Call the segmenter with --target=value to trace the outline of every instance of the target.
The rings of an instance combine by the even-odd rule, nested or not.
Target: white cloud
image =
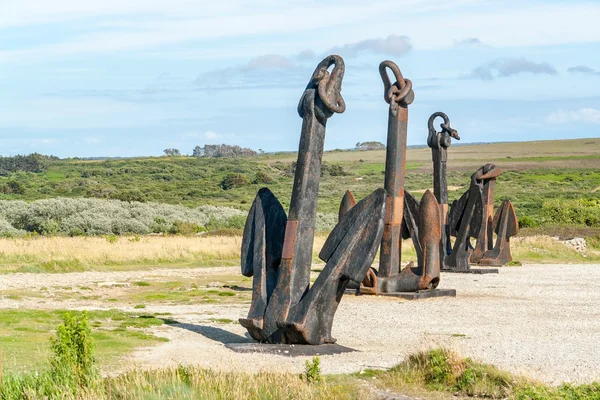
[[[579,122],[596,124],[600,124],[600,110],[592,108],[580,108],[580,109],[570,111],[562,109],[548,115],[545,119],[547,123],[552,124],[563,124],[575,122]]]
[[[342,46],[335,47],[329,51],[332,53],[339,53],[344,56],[353,56],[361,53],[368,52],[379,54],[398,56],[402,56],[409,52],[412,48],[410,40],[407,36],[401,36],[393,34],[385,38],[368,39],[353,43],[346,44]]]
[[[206,137],[208,139],[214,139],[219,138],[222,136],[217,133],[213,131],[207,131],[204,133],[204,137]]]
[[[262,42],[260,51],[265,53],[282,52],[296,53],[308,48],[319,53],[336,45],[342,37],[349,43],[359,43],[366,37],[387,37],[391,34],[408,33],[415,48],[429,49],[452,46],[457,39],[474,37],[491,46],[529,46],[591,41],[600,36],[600,26],[596,20],[600,12],[600,4],[577,2],[566,4],[522,3],[516,2],[496,6],[490,3],[485,7],[473,7],[470,11],[466,6],[484,2],[480,0],[381,0],[372,2],[354,1],[333,1],[325,3],[308,0],[285,2],[269,0],[215,2],[206,0],[91,0],[56,0],[52,1],[30,0],[2,0],[0,4],[0,28],[22,27],[59,22],[66,38],[51,44],[34,44],[12,50],[0,51],[0,62],[11,62],[27,59],[41,59],[71,54],[107,53],[135,49],[154,52],[180,52],[189,58],[222,57],[226,54],[249,55],[257,49],[237,42],[221,48],[211,43],[200,51],[176,48],[171,45],[194,41],[221,38],[243,38],[250,35],[262,35],[272,37]],[[86,34],[70,29],[68,23],[86,23]],[[280,34],[307,34],[296,36],[282,43]],[[313,33],[317,29],[332,29],[317,38]],[[401,32],[397,32],[398,17],[402,17]],[[167,49],[160,46],[172,46]]]
[[[507,58],[497,59],[491,62],[479,66],[474,69],[468,74],[464,75],[463,78],[470,79],[492,80],[496,77],[507,77],[524,73],[529,73],[537,75],[541,74],[552,75],[556,75],[557,73],[556,69],[547,62],[542,62],[538,63],[522,57],[520,58]]]
[[[193,132],[195,131],[183,133],[180,137],[183,140],[201,139],[210,140],[221,139],[230,135],[227,135],[221,134],[211,130],[208,130],[203,133],[199,132]]]
[[[87,144],[98,144],[102,142],[102,138],[93,136],[87,136],[83,138],[83,142]]]

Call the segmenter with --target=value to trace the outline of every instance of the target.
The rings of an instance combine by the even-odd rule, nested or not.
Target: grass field
[[[47,272],[52,273],[92,271],[129,271],[163,267],[174,268],[183,268],[239,265],[241,236],[178,236],[170,236],[78,237],[66,237],[0,238],[0,273],[28,272],[37,273]],[[582,254],[547,236],[534,235],[526,230],[527,236],[513,238],[511,248],[514,261],[525,262],[561,262],[570,263],[593,262],[600,260],[599,243],[589,239],[587,253]],[[410,239],[403,242],[403,261],[408,262],[415,259],[415,253]],[[322,234],[315,237],[313,251],[313,261],[319,264],[318,254],[327,236]]]
[[[238,215],[235,224],[208,227],[202,235],[136,235],[78,236],[25,234],[0,239],[0,274],[6,278],[0,286],[0,381],[0,398],[53,398],[45,392],[37,392],[33,387],[52,389],[52,381],[41,372],[48,368],[49,342],[67,311],[87,309],[99,364],[103,373],[121,371],[130,356],[141,348],[170,343],[160,329],[174,329],[171,311],[194,316],[214,330],[237,323],[235,307],[247,307],[251,298],[251,279],[230,271],[239,264],[242,218]],[[600,399],[599,385],[550,387],[440,349],[430,352],[416,353],[391,370],[364,370],[360,374],[316,376],[313,367],[300,376],[287,373],[225,373],[192,367],[145,370],[135,369],[123,374],[110,374],[87,388],[67,389],[55,398],[169,398],[377,399],[398,392],[428,399],[443,399],[477,397],[520,399]],[[452,146],[449,151],[448,180],[451,201],[466,191],[470,175],[483,163],[494,162],[504,170],[496,185],[496,203],[508,198],[514,203],[524,227],[511,244],[515,268],[522,263],[600,263],[600,227],[595,218],[600,215],[600,139]],[[150,158],[97,161],[51,160],[46,171],[37,173],[16,172],[0,175],[0,199],[29,201],[57,197],[91,197],[195,206],[209,204],[247,210],[258,188],[268,185],[287,208],[291,192],[293,152],[240,159]],[[324,154],[325,167],[320,189],[319,210],[331,216],[336,213],[343,191],[351,189],[359,199],[383,184],[385,151],[332,151]],[[408,149],[406,187],[418,197],[431,186],[431,154],[428,148]],[[548,236],[586,236],[588,247],[583,254]],[[323,266],[316,256],[327,236],[322,232],[315,237],[313,279]],[[409,240],[403,243],[403,264],[416,258]],[[243,177],[233,188],[224,189],[222,182],[233,173]]]
[[[290,200],[292,183],[292,163],[296,158],[294,152],[236,159],[200,159],[189,157],[169,157],[91,161],[73,159],[49,161],[47,171],[38,173],[16,172],[0,176],[0,199],[14,199],[31,200],[56,197],[91,197],[143,201],[152,201],[193,206],[208,204],[229,206],[247,211],[259,187],[269,186],[287,209]],[[552,219],[543,208],[545,203],[552,208],[552,201],[568,201],[584,199],[600,201],[600,139],[576,139],[569,140],[451,146],[448,153],[448,180],[450,201],[456,199],[467,189],[470,176],[479,166],[489,162],[497,164],[504,172],[498,179],[495,199],[498,206],[502,199],[511,199],[519,216],[544,225]],[[325,213],[336,213],[344,190],[351,189],[359,199],[383,184],[385,150],[375,151],[327,151],[323,158],[325,165],[337,167],[325,167],[320,187],[319,210]],[[432,185],[431,170],[431,153],[429,148],[412,148],[407,150],[406,188],[417,196]],[[224,180],[231,174],[242,176],[240,180],[227,190],[222,187]],[[18,182],[16,190],[11,182]]]

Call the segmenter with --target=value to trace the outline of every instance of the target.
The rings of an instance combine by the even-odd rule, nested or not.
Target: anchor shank
[[[402,222],[404,210],[404,190],[406,155],[408,111],[407,106],[399,105],[396,113],[390,108],[388,119],[388,129],[386,155],[386,163],[384,187],[387,193],[386,202],[386,210],[384,230],[381,246],[379,272],[379,277],[388,277],[398,274],[401,261],[402,233]]]

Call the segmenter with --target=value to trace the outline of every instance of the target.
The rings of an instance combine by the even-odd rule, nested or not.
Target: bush
[[[347,176],[348,174],[343,168],[341,165],[337,164],[333,164],[323,163],[322,167],[321,176],[322,176],[326,174],[330,176]]]
[[[310,360],[306,360],[305,365],[305,369],[304,373],[300,375],[301,379],[302,379],[310,383],[314,383],[321,382],[323,379],[321,374],[320,363],[320,359],[317,355]]]
[[[547,223],[554,224],[597,226],[600,225],[600,199],[579,199],[575,200],[553,200],[544,202],[541,209],[541,214]]]
[[[5,185],[0,186],[0,191],[5,194],[14,194],[21,195],[25,194],[25,187],[21,182],[13,180],[9,180],[9,181],[4,184]]]
[[[57,329],[55,338],[51,339],[51,349],[53,354],[50,363],[50,374],[58,386],[75,388],[80,387],[88,387],[99,378],[99,374],[94,353],[94,344],[91,335],[91,330],[89,326],[86,311],[78,316],[74,316],[71,314],[66,314],[63,322]]]
[[[257,172],[252,182],[254,184],[269,184],[274,182],[274,179],[266,173],[261,171],[260,171],[258,172]]]
[[[246,184],[246,179],[242,174],[232,173],[231,173],[226,175],[220,183],[220,187],[224,190],[229,190]]]
[[[200,232],[210,223],[215,228],[243,228],[246,212],[227,207],[205,206],[190,208],[184,206],[153,203],[127,202],[116,200],[56,198],[31,202],[0,200],[0,235],[11,236],[26,232],[38,232],[44,234],[61,234],[73,236],[92,235],[111,235],[161,233],[183,233],[188,234]]]
[[[529,216],[523,216],[518,219],[519,225],[519,227],[524,228],[534,228],[539,226],[539,222],[537,221],[533,218]]]

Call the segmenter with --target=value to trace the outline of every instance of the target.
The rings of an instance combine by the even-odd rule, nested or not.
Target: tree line
[[[28,155],[19,155],[8,157],[4,157],[0,156],[0,175],[5,176],[11,173],[22,171],[23,172],[27,172],[38,173],[46,171],[50,162],[54,160],[59,160],[59,158],[54,156],[48,156],[37,153],[33,153]]]
[[[224,158],[243,157],[254,156],[264,153],[262,150],[256,151],[252,149],[242,147],[238,145],[230,145],[224,144],[210,145],[209,144],[202,146],[195,146],[192,153],[192,157]],[[166,156],[181,156],[180,150],[173,148],[168,148],[163,151]]]

